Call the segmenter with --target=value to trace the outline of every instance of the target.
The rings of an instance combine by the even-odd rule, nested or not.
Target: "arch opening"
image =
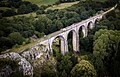
[[[82,46],[85,35],[85,28],[83,24],[79,29],[79,47],[80,53],[82,50]]]
[[[91,21],[90,21],[87,26],[87,29],[91,30],[92,28],[93,30],[94,25],[95,24]]]
[[[65,40],[63,36],[57,36],[57,38],[56,36],[52,42],[52,46],[53,56],[56,57],[61,55],[65,53]]]
[[[96,20],[95,18],[94,24],[97,24],[99,20],[98,17]]]
[[[79,38],[81,38],[85,37],[85,26],[83,24],[81,27],[80,25],[79,32]]]
[[[70,53],[73,53],[78,52],[77,47],[77,40],[78,42],[77,38],[77,34],[75,30],[71,30],[68,34],[67,36],[68,44],[68,49]]]

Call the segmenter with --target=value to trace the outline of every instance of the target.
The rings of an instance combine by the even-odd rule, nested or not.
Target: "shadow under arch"
[[[92,29],[93,29],[95,25],[94,26],[94,22],[90,21],[87,25],[87,29],[91,30]]]
[[[74,55],[76,51],[77,52],[76,50],[77,48],[76,49],[77,45],[77,40],[78,42],[77,37],[77,32],[74,30],[70,30],[72,31],[69,31],[67,35],[68,45],[68,49],[70,53],[74,53]]]
[[[95,25],[100,21],[99,18],[96,18],[94,22]]]
[[[56,58],[56,56],[61,54],[61,55],[65,53],[65,38],[64,37],[60,35],[60,36],[55,37],[52,42],[52,46],[53,56],[55,56]]]
[[[85,35],[85,26],[83,25],[79,27],[79,49],[80,53],[82,50],[82,46]]]
[[[85,36],[85,26],[83,25],[79,27],[79,38],[84,38]]]

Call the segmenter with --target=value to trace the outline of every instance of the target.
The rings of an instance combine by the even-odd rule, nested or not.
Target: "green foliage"
[[[42,33],[41,33],[37,31],[35,31],[35,35],[40,38],[41,37],[45,36],[44,35],[43,31]]]
[[[89,16],[89,12],[87,11],[83,11],[81,14],[81,19],[83,20],[88,18]]]
[[[87,53],[85,54],[80,56],[80,57],[82,60],[86,60],[90,62],[94,67],[97,73],[97,75],[98,77],[102,77],[106,75],[105,74],[106,72],[105,67],[102,60],[100,58],[96,57],[91,53]]]
[[[14,32],[10,34],[9,33],[9,37],[13,45],[16,44],[23,44],[21,43],[25,40],[24,39],[19,32]]]
[[[1,58],[0,61],[0,68],[1,68],[6,65],[10,65],[14,70],[17,66],[18,68],[17,62],[7,59]]]
[[[42,67],[41,66],[37,66],[37,68],[35,65],[34,70],[34,77],[57,77],[57,72],[55,68],[55,64],[52,63],[54,62],[50,62],[53,60],[50,60],[52,59],[48,60],[44,63]],[[38,60],[38,62],[39,62],[39,61]]]
[[[64,69],[60,77],[68,77],[68,76],[65,70]]]
[[[108,30],[106,29],[100,29],[100,30],[96,32],[94,36],[94,40],[97,40],[99,36],[100,36],[106,32]]]
[[[4,48],[7,49],[5,48],[10,48],[12,45],[10,38],[4,37],[0,37],[0,49],[1,47],[0,51],[4,50]]]
[[[22,5],[18,8],[18,13],[21,14],[25,14],[31,12],[32,10],[28,5],[28,7],[24,4]]]
[[[59,29],[63,28],[63,25],[60,20],[56,20],[54,25],[56,26],[57,30],[61,30]]]
[[[61,3],[68,2],[73,2],[78,0],[57,0]]]
[[[119,68],[120,64],[119,66],[119,63],[118,59],[115,59],[119,57],[119,53],[120,39],[119,40],[120,36],[120,32],[119,31],[107,30],[102,30],[98,31],[95,35],[95,39],[96,39],[94,43],[94,48],[92,49],[94,49],[93,53],[96,58],[100,60],[96,60],[99,61],[103,62],[104,67],[106,67],[104,72],[106,72],[106,75],[111,76],[115,77],[113,76],[119,76],[119,73],[115,73],[119,71],[116,71],[116,67],[113,63],[110,62],[113,62],[118,63],[117,66]],[[115,72],[112,72],[113,69]],[[99,65],[98,63],[97,65]],[[110,68],[112,69],[109,69]],[[120,69],[117,69],[118,70]]]
[[[68,75],[69,73],[72,68],[73,64],[71,60],[71,56],[69,55],[64,55],[66,56],[62,56],[60,63],[59,61],[57,65],[58,67],[58,71],[62,71],[60,72],[65,71]]]
[[[50,30],[52,25],[50,24],[52,24],[52,20],[51,20],[45,16],[41,16],[38,18],[39,19],[34,22],[35,24],[34,25],[36,30],[40,32],[45,32],[43,33],[48,34]]]
[[[24,42],[29,43],[29,41],[27,41],[23,38],[27,38],[26,39],[33,35],[35,30],[35,27],[31,24],[33,24],[33,18],[21,17],[17,18],[12,19],[14,20],[2,19],[0,21],[0,42],[1,40],[0,44],[1,43],[0,47],[0,51],[3,51],[7,49],[12,47],[13,45],[18,44],[22,44]]]
[[[96,71],[93,65],[88,62],[90,61],[82,60],[81,59],[80,63],[76,64],[74,68],[73,66],[73,69],[71,71],[71,76],[74,77],[96,77]]]
[[[32,3],[39,5],[49,5],[53,4],[58,0],[23,0],[26,1],[30,1]]]
[[[12,10],[7,9],[9,10],[3,12],[2,15],[2,17],[6,17],[16,15],[16,12],[15,11],[11,9]]]
[[[103,28],[111,30],[120,30],[120,26],[119,28],[120,24],[120,21],[119,23],[120,19],[118,18],[120,18],[120,14],[119,10],[115,10],[117,11],[112,11],[111,13],[107,14],[106,18],[101,21],[96,25],[100,27],[98,28]]]
[[[120,40],[118,38],[120,37],[119,34],[119,30],[118,32],[116,31],[109,30],[111,31],[107,30],[102,30],[98,31],[95,35],[95,39],[97,35],[98,39],[95,40],[94,45],[95,43],[94,48],[94,53],[95,55],[99,54],[99,57],[102,59],[104,59],[104,57],[109,55],[110,53],[111,50],[112,52],[111,53],[115,51],[113,50],[117,51],[119,49],[115,48],[116,47],[119,47],[117,46]],[[115,42],[116,44],[114,44]],[[102,32],[104,33],[101,33]],[[112,48],[114,49],[111,49]],[[115,45],[115,47],[114,46]]]
[[[2,12],[1,11],[2,17],[4,17],[13,16],[17,14],[24,14],[32,12],[37,10],[40,8],[38,6],[29,2],[20,0],[15,0],[17,1],[13,0],[6,0],[4,1],[0,1],[0,7],[1,5],[0,9]],[[5,7],[5,8],[9,7],[9,9],[3,10],[1,10],[1,7]]]
[[[44,12],[44,10],[38,10],[37,9],[36,14],[43,14]]]

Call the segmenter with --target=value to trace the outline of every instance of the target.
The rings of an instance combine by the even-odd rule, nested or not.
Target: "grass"
[[[0,7],[0,11],[1,10],[5,11],[10,9],[12,8],[4,7]]]
[[[22,0],[24,1],[28,1],[32,3],[39,5],[37,6],[44,5],[49,5],[53,4],[58,0]]]
[[[103,3],[107,1],[108,0],[94,0],[92,1],[102,2],[103,2]]]
[[[71,6],[80,2],[78,1],[75,2],[63,3],[62,3],[58,5],[54,5],[46,9],[45,11],[49,9],[53,9],[51,10],[58,9],[63,9]],[[46,5],[55,3],[57,0],[50,0],[52,1],[46,0],[23,0],[25,1],[29,1],[36,4],[40,5],[45,4]],[[33,16],[31,17],[36,17],[38,15],[34,12],[28,14],[24,14],[18,15],[7,17],[4,18],[13,19],[15,17],[22,17],[23,16],[28,17]],[[0,7],[0,10],[7,10],[12,8],[4,7]]]
[[[77,2],[74,2],[62,3],[61,4],[52,6],[46,9],[46,10],[51,9],[53,10],[58,9],[63,9],[71,6],[75,4],[79,3],[79,1],[75,1]]]
[[[31,13],[18,15],[15,15],[15,17],[18,17],[23,16],[28,17],[33,16],[31,17],[36,17],[37,15],[37,14],[33,12]]]
[[[27,17],[31,17],[29,16],[34,17],[36,17],[38,15],[34,12],[26,14],[14,15],[15,16],[3,17],[11,20],[15,17],[15,18],[24,16]]]

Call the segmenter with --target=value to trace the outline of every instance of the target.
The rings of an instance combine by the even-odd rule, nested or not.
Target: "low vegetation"
[[[47,8],[46,10],[52,9],[51,10],[59,9],[63,9],[71,6],[80,2],[78,1],[75,2],[63,3],[57,5],[53,5],[53,6]]]
[[[44,5],[50,5],[55,4],[57,0],[25,0],[23,1],[28,1],[32,3],[39,5],[37,6]]]

